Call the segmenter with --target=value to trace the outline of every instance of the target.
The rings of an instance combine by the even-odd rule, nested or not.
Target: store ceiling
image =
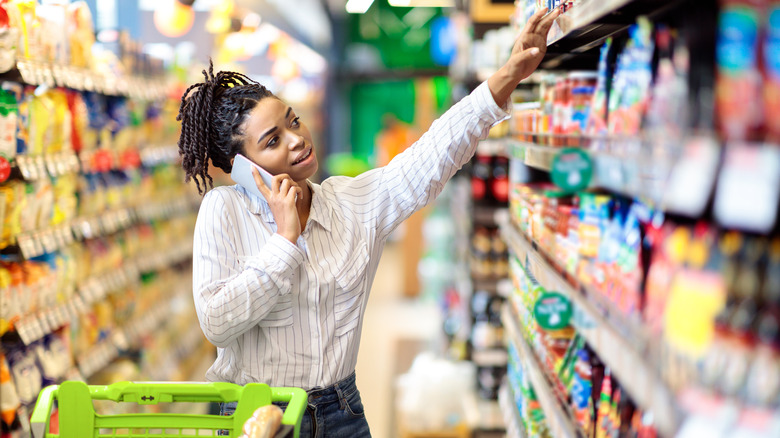
[[[292,29],[296,37],[303,42],[309,44],[315,49],[321,51],[326,50],[332,43],[332,29],[331,16],[339,16],[345,14],[344,7],[347,0],[237,0],[236,5],[257,12],[267,21],[281,28]]]

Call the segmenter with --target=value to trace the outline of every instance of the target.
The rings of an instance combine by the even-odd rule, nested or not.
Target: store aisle
[[[407,370],[409,362],[414,356],[418,348],[428,348],[440,334],[441,316],[435,302],[425,302],[421,299],[412,299],[404,298],[401,291],[402,281],[401,268],[403,253],[400,243],[388,243],[381,260],[371,293],[364,320],[361,344],[357,365],[357,382],[360,389],[368,421],[374,438],[388,438],[396,436],[395,431],[393,413],[394,394],[393,387],[396,376]]]

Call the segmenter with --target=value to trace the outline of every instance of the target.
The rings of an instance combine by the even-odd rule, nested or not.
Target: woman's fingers
[[[289,179],[286,179],[282,180],[280,185],[279,192],[280,194],[285,195],[288,193],[291,187],[290,181]]]
[[[542,34],[546,40],[547,35],[555,20],[559,17],[561,13],[561,9],[557,8],[546,16],[542,18],[540,22],[538,23],[537,28],[538,32]]]
[[[302,190],[300,187],[296,186],[292,186],[286,195],[287,199],[287,201],[292,202],[296,202],[296,200],[301,198],[302,194]]]
[[[523,31],[526,32],[534,32],[537,26],[542,19],[543,15],[547,13],[548,9],[547,8],[543,8],[534,13],[533,15],[528,21]]]
[[[252,167],[252,172],[254,180],[260,192],[264,197],[268,201],[271,195],[271,191],[263,180],[258,170]]]

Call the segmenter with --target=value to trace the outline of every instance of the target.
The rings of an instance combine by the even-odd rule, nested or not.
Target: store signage
[[[539,326],[546,330],[559,330],[569,326],[572,318],[573,312],[571,301],[565,296],[556,292],[546,292],[539,297],[534,307],[534,316]]]
[[[593,161],[586,151],[578,148],[565,148],[554,157],[551,168],[551,178],[553,183],[565,191],[570,192],[574,192],[586,189],[590,183],[593,175]]]

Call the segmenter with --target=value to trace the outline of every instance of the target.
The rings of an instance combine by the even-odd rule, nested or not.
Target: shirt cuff
[[[262,272],[269,276],[279,286],[285,285],[289,283],[289,279],[294,272],[303,262],[305,258],[305,254],[299,247],[275,232],[267,241],[263,249],[263,254],[257,257],[253,257],[247,262],[247,266]]]
[[[483,81],[471,94],[475,106],[483,119],[496,124],[511,117],[512,110],[511,99],[509,99],[500,106],[496,104],[488,85],[487,81]]]

